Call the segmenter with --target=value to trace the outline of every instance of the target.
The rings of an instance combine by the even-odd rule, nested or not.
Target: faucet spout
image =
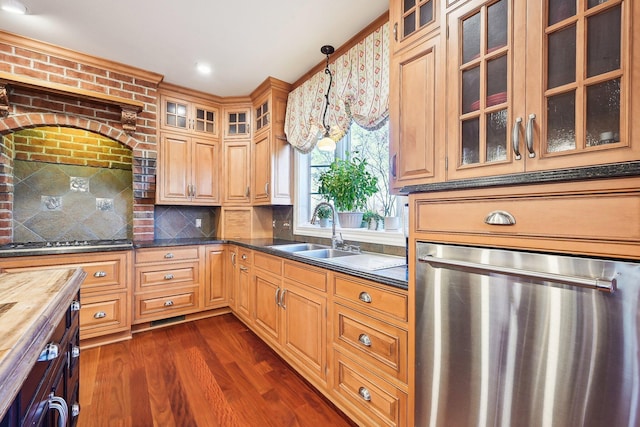
[[[321,202],[316,205],[310,222],[313,224],[315,223],[315,219],[320,206],[326,206],[331,209],[332,215],[332,235],[331,240],[332,244],[332,248],[335,249],[343,243],[342,239],[337,236],[336,231],[336,212],[334,206],[326,202]]]

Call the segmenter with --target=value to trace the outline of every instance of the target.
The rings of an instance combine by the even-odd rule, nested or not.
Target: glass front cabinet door
[[[530,171],[566,168],[636,160],[640,158],[639,144],[633,142],[631,116],[632,31],[631,16],[637,14],[629,0],[548,0],[544,1],[498,0],[494,1],[470,1],[448,14],[448,76],[450,80],[448,103],[448,179],[465,178]]]

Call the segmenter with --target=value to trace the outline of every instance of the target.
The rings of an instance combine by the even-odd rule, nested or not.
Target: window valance
[[[327,112],[327,123],[330,127],[331,138],[337,142],[347,133],[352,120],[366,129],[374,129],[381,125],[388,116],[389,94],[389,24],[386,23],[338,58],[329,67],[334,77],[329,97],[329,108]],[[330,78],[321,70],[289,94],[285,120],[285,133],[290,144],[303,153],[312,151],[324,131],[322,120],[325,104],[325,95]]]

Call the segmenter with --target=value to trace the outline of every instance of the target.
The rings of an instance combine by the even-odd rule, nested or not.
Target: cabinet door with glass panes
[[[526,108],[522,117],[524,137],[527,149],[526,170],[546,170],[621,162],[640,159],[640,144],[637,133],[640,127],[632,121],[638,110],[631,104],[640,92],[636,89],[633,97],[633,83],[638,81],[639,43],[632,47],[631,40],[640,34],[638,23],[640,7],[637,1],[621,0],[548,0],[529,2],[527,12],[527,53]]]
[[[225,140],[230,139],[243,139],[250,138],[251,134],[251,127],[250,123],[251,111],[251,105],[239,107],[224,107],[224,124],[223,137]]]
[[[433,31],[438,29],[439,24],[440,6],[440,0],[390,0],[389,7],[390,21],[391,45],[394,52],[412,43],[416,40]]]
[[[637,145],[632,138],[630,77],[632,68],[630,44],[632,8],[639,9],[622,0],[556,0],[534,1],[499,0],[495,1],[470,1],[446,16],[449,27],[448,52],[449,91],[447,116],[448,142],[448,179],[467,178],[522,172],[594,165],[632,160],[640,158]]]
[[[524,114],[526,36],[523,24],[526,18],[526,3],[521,0],[500,0],[491,2],[483,1],[468,1],[447,15],[448,34],[447,47],[447,179],[455,179],[520,172],[524,170],[523,153],[520,144],[521,136],[512,137],[511,130],[518,127],[518,118]]]
[[[199,134],[203,136],[214,137],[218,137],[219,133],[219,109],[215,106],[202,103],[194,102],[190,100],[163,94],[161,97],[161,109],[160,126],[165,129],[176,131]]]

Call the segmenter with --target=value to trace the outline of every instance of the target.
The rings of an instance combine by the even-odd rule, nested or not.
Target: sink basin
[[[297,252],[315,250],[323,249],[327,249],[328,246],[318,244],[306,243],[293,243],[295,244],[290,244],[276,245],[268,246],[272,249],[287,252]]]
[[[356,255],[356,253],[337,249],[326,248],[322,249],[319,249],[302,251],[296,252],[296,255],[304,256],[312,258],[325,259],[344,257]]]

